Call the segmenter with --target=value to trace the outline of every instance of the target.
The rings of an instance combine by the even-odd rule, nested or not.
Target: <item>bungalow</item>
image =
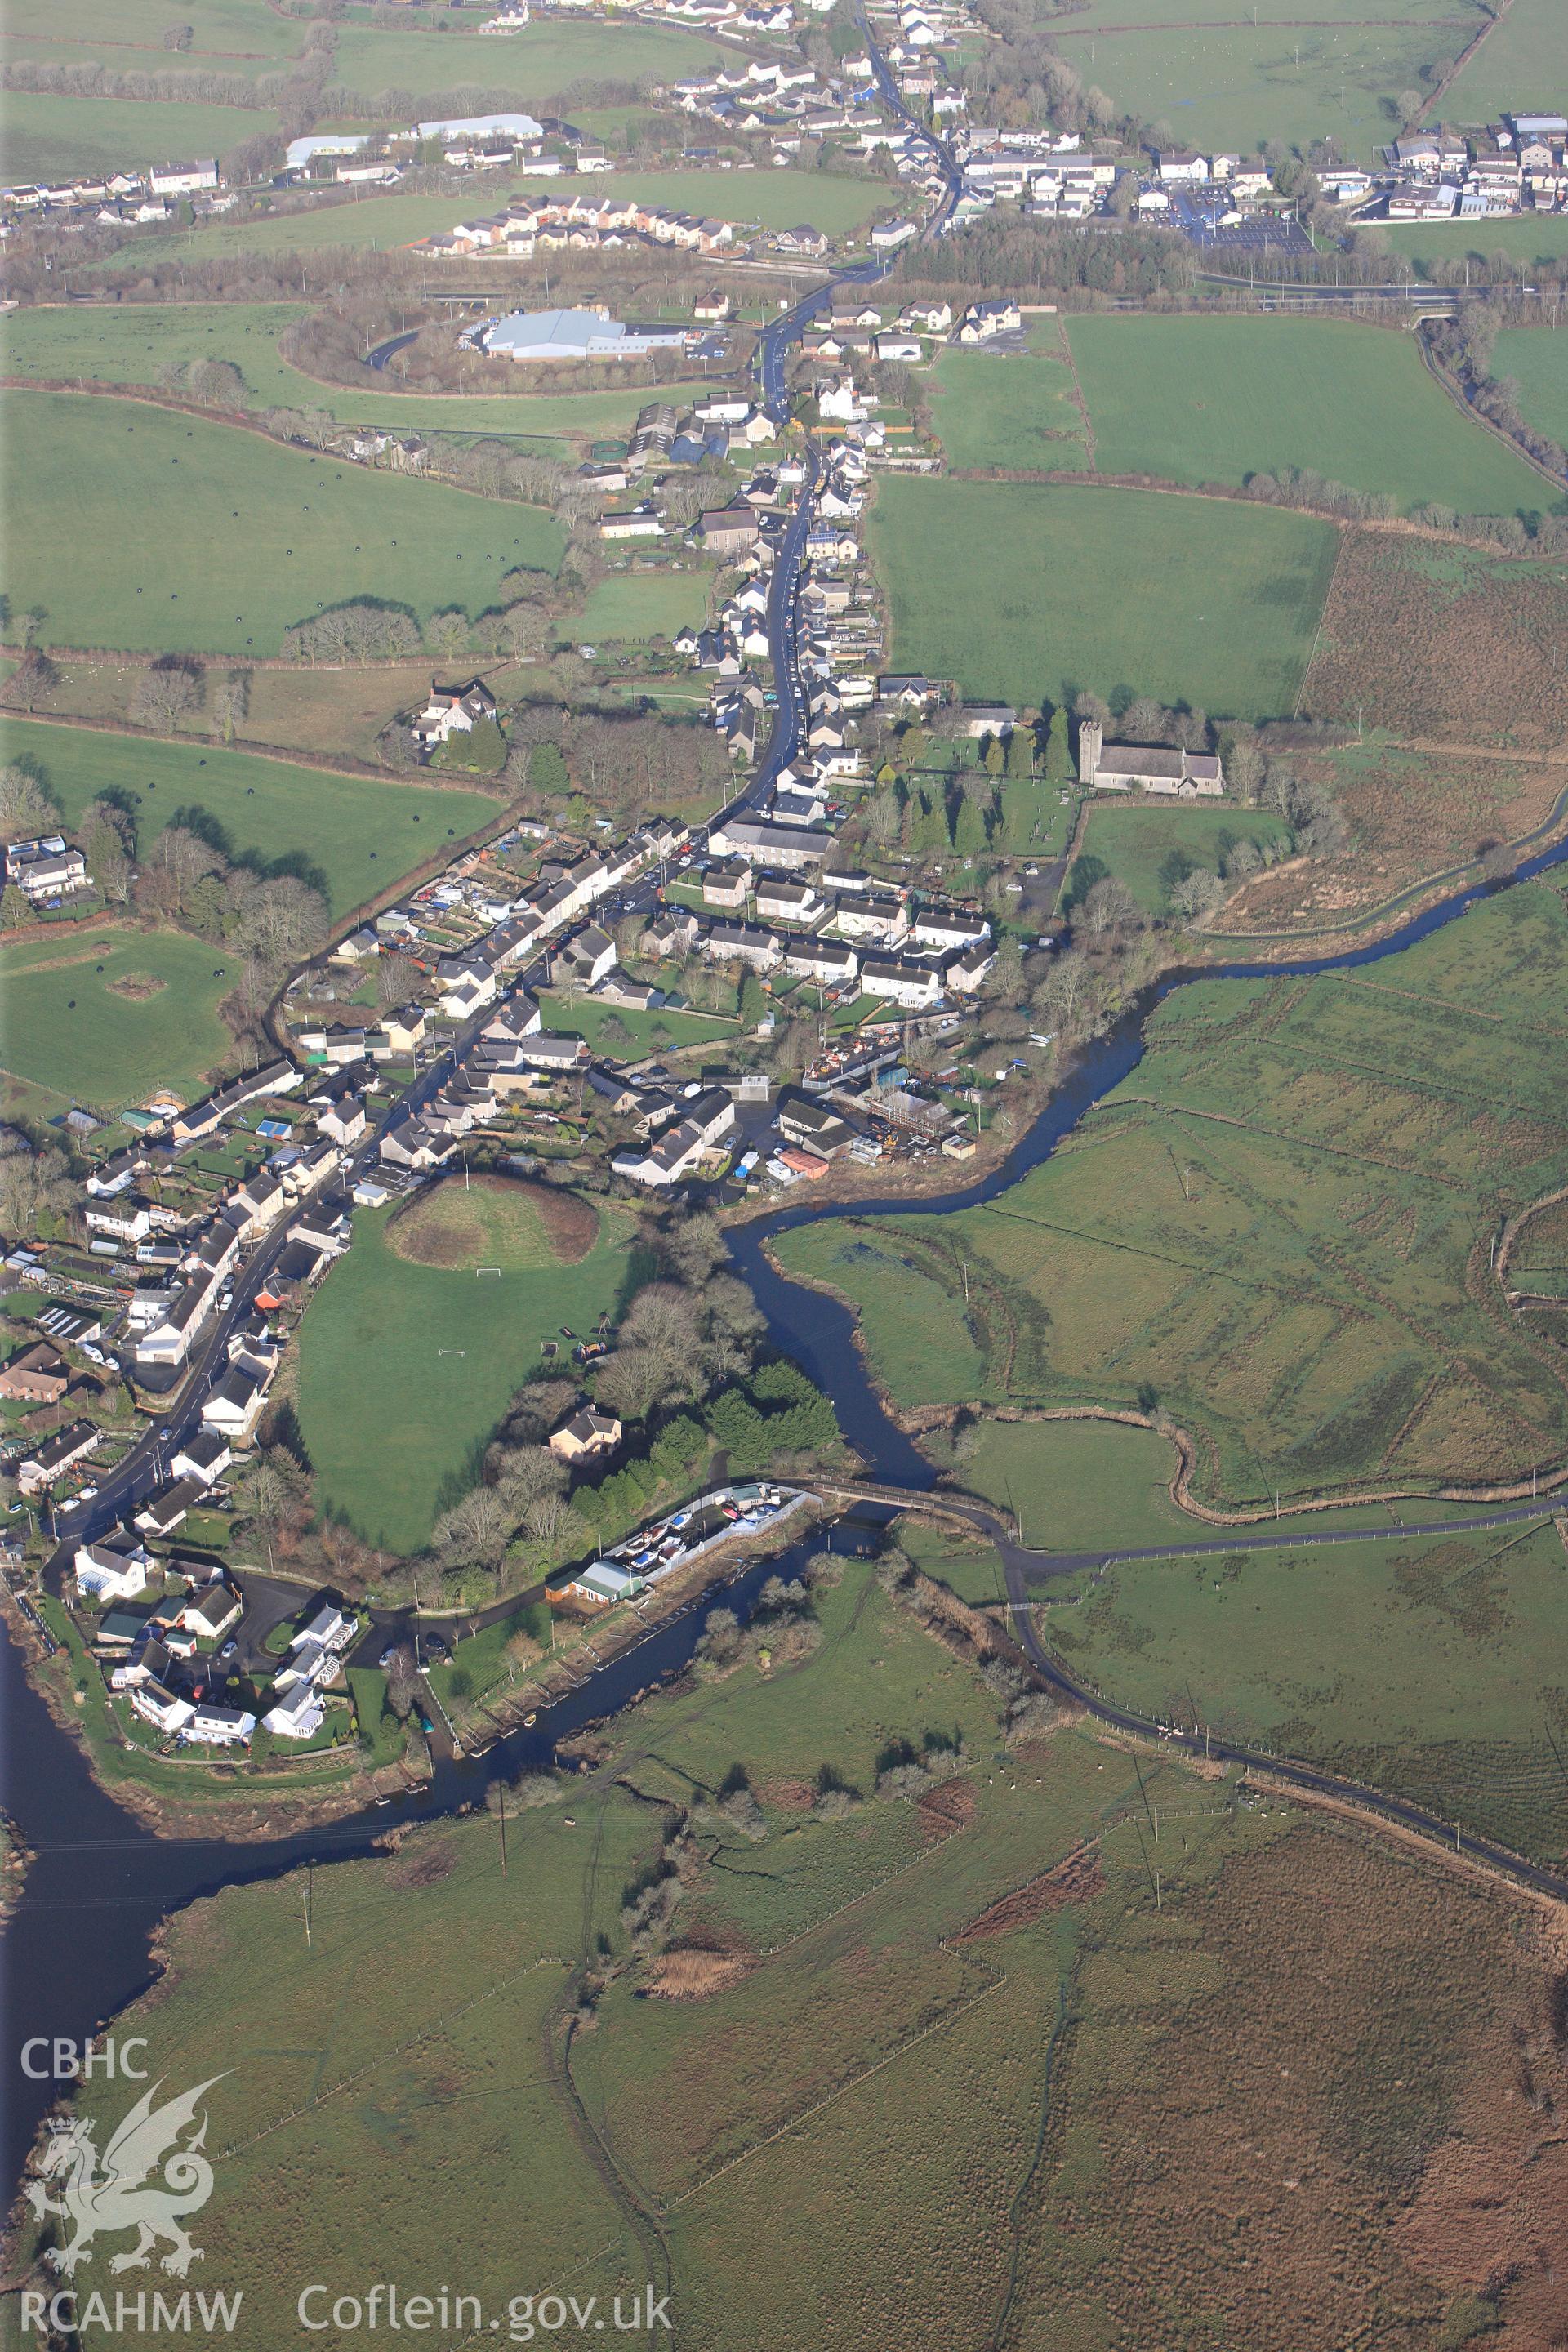
[[[57,1403],[66,1393],[72,1377],[69,1364],[49,1346],[41,1343],[24,1349],[11,1359],[0,1372],[0,1398],[47,1405]]]
[[[645,1580],[613,1561],[600,1559],[584,1569],[572,1571],[564,1583],[550,1588],[547,1597],[551,1600],[569,1596],[603,1607],[634,1596],[645,1588]]]
[[[593,1058],[585,1040],[571,1035],[542,1031],[522,1040],[519,1047],[520,1058],[528,1066],[555,1075],[571,1075],[586,1068]]]
[[[197,1598],[186,1601],[179,1612],[178,1622],[200,1640],[219,1640],[242,1615],[243,1604],[240,1595],[220,1577],[214,1577],[203,1589]]]
[[[154,1538],[167,1538],[181,1525],[193,1507],[198,1507],[205,1497],[205,1487],[195,1478],[183,1478],[166,1486],[146,1500],[135,1513],[134,1525],[145,1535]]]
[[[988,736],[1004,740],[1012,735],[1016,723],[1016,713],[1010,705],[989,703],[965,704],[962,714],[967,734],[971,740],[979,740]]]
[[[622,1439],[622,1423],[616,1416],[587,1407],[576,1412],[547,1439],[550,1451],[563,1460],[574,1462],[615,1450]]]
[[[133,1599],[144,1592],[153,1563],[150,1554],[134,1532],[120,1528],[108,1536],[78,1548],[73,1564],[78,1592],[81,1597],[104,1601],[120,1601]]]
[[[456,1140],[418,1117],[410,1115],[396,1122],[380,1139],[379,1156],[391,1165],[423,1171],[443,1164],[456,1148]]]
[[[921,674],[885,674],[877,678],[876,692],[878,702],[897,704],[903,708],[920,709],[929,707],[938,699],[938,688]]]

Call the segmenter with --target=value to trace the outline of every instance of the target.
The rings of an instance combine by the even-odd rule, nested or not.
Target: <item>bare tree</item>
[[[199,707],[202,698],[202,674],[199,667],[177,656],[163,656],[139,677],[132,695],[132,714],[136,721],[163,734],[174,734],[179,719]]]

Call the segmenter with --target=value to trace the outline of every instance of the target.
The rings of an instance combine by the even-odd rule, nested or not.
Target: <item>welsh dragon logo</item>
[[[138,2243],[110,2261],[112,2273],[147,2265],[160,2242],[171,2248],[161,2259],[162,2270],[183,2277],[204,2252],[191,2242],[184,2220],[205,2207],[214,2186],[213,2167],[203,2153],[207,2120],[203,2113],[194,2136],[182,2147],[181,2137],[196,2119],[203,2097],[220,2074],[154,2109],[161,2081],[143,2094],[114,2130],[100,2165],[93,2124],[79,2116],[51,2128],[40,2162],[41,2179],[26,2183],[26,2194],[36,2215],[74,2223],[74,2235],[46,2256],[55,2268],[69,2275],[92,2258],[91,2242],[97,2235],[136,2230]],[[46,2183],[61,2181],[61,2195],[51,2198]]]

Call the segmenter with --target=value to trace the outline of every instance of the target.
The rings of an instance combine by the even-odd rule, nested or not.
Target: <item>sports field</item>
[[[236,859],[252,852],[265,864],[299,859],[325,884],[333,913],[342,916],[437,853],[448,840],[473,833],[499,815],[499,799],[479,791],[426,787],[333,773],[194,742],[154,740],[6,717],[0,719],[0,761],[19,762],[44,778],[68,829],[90,800],[123,794],[134,811],[141,852],[185,811],[197,808],[222,826]]]
[[[1394,8],[1339,21],[1339,7],[1317,10],[1313,21],[1250,24],[1248,11],[1178,25],[1149,22],[1142,5],[1111,11],[1116,29],[1089,30],[1074,18],[1075,37],[1053,27],[1068,62],[1112,97],[1114,104],[1190,147],[1254,152],[1265,139],[1288,148],[1331,139],[1345,160],[1367,163],[1392,134],[1388,102],[1405,90],[1426,87],[1423,68],[1455,57],[1468,37],[1468,23],[1426,22]]]
[[[892,606],[895,666],[957,680],[969,698],[1001,696],[1019,705],[1068,698],[1085,687],[1107,698],[1120,688],[1229,716],[1266,718],[1292,710],[1331,574],[1339,538],[1329,523],[1240,503],[1084,487],[883,478],[868,518],[868,545]]]
[[[1105,473],[1146,473],[1180,482],[1240,484],[1249,474],[1305,467],[1360,491],[1392,495],[1405,511],[1428,501],[1478,514],[1537,509],[1551,498],[1550,487],[1479,425],[1461,415],[1423,364],[1413,336],[1357,322],[1296,318],[1089,316],[1073,319],[1067,327],[1095,439],[1097,466]]]
[[[1498,380],[1511,378],[1518,383],[1521,407],[1527,422],[1562,445],[1568,445],[1568,330],[1540,328],[1505,331],[1497,337],[1491,373]]]
[[[574,1263],[557,1255],[487,1276],[468,1264],[449,1270],[401,1257],[389,1240],[387,1211],[362,1212],[355,1219],[353,1247],[329,1276],[301,1325],[300,1415],[322,1508],[343,1517],[365,1540],[403,1554],[420,1550],[439,1511],[475,1483],[479,1458],[510,1396],[540,1360],[540,1342],[564,1323],[583,1331],[614,1306],[630,1268],[625,1245],[633,1229],[629,1214],[605,1203],[594,1245]]]
[[[950,467],[1030,471],[1088,470],[1088,451],[1068,369],[1060,359],[1037,352],[994,355],[948,349],[942,353],[931,390],[932,419]]]
[[[142,100],[10,91],[5,96],[6,138],[5,167],[8,182],[19,184],[35,179],[58,180],[70,173],[110,173],[120,168],[143,169],[174,156],[216,155],[221,163],[232,150],[254,138],[279,133],[279,117],[272,111],[185,101]],[[160,51],[151,58],[96,57],[91,61],[130,68],[139,62],[163,66],[174,61]]]
[[[420,620],[450,604],[475,615],[500,599],[503,575],[516,566],[553,569],[563,543],[557,524],[542,510],[306,455],[247,430],[108,397],[24,392],[6,394],[5,491],[9,516],[5,586],[13,611],[44,607],[43,638],[53,645],[275,656],[287,625],[353,597],[374,597],[409,607]]]
[[[41,927],[31,937],[0,945],[0,1069],[59,1099],[109,1113],[136,1104],[161,1084],[192,1098],[233,1044],[216,1008],[240,980],[240,961],[210,944],[174,931],[142,931],[111,922],[82,928]]]
[[[1229,851],[1244,839],[1280,848],[1289,843],[1289,830],[1279,818],[1258,810],[1120,803],[1108,795],[1093,803],[1079,855],[1068,877],[1069,894],[1077,899],[1104,873],[1125,883],[1142,907],[1152,914],[1168,915],[1175,885],[1196,867],[1219,872]]]
[[[1544,885],[1507,891],[1375,969],[1301,981],[1196,982],[1173,992],[1150,1020],[1144,1060],[1047,1161],[989,1206],[936,1217],[802,1226],[775,1244],[786,1269],[821,1276],[864,1310],[863,1336],[874,1370],[904,1405],[971,1398],[1162,1408],[1199,1441],[1198,1497],[1221,1502],[1504,1484],[1568,1453],[1568,1394],[1559,1360],[1488,1282],[1485,1240],[1501,1216],[1560,1183],[1568,1058],[1568,913]],[[912,1312],[931,1334],[918,1357],[899,1336]],[[886,1255],[913,1270],[888,1282]],[[871,1244],[861,1259],[846,1250],[849,1236]]]
[[[626,435],[654,391],[647,386],[573,394],[530,391],[523,370],[515,393],[473,398],[387,392],[382,377],[366,370],[363,389],[330,384],[293,369],[278,355],[277,338],[310,307],[285,303],[195,303],[35,307],[0,318],[0,373],[154,386],[164,364],[207,358],[229,362],[241,371],[248,405],[320,409],[345,422],[437,432],[525,436],[555,445],[563,434],[584,441]],[[698,383],[658,387],[659,399],[689,400],[702,388]]]

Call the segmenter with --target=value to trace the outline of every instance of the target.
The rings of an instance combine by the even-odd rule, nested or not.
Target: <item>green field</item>
[[[647,386],[573,394],[530,392],[522,381],[513,395],[466,397],[386,392],[367,370],[364,390],[329,384],[291,369],[279,355],[276,339],[308,310],[304,304],[195,303],[38,307],[0,317],[0,373],[155,386],[163,364],[208,358],[227,361],[240,369],[250,405],[321,410],[343,422],[437,432],[500,433],[552,440],[564,434],[584,441],[625,435],[654,392]],[[658,387],[660,399],[689,400],[703,387],[696,383]]]
[[[1564,50],[1563,16],[1556,0],[1511,0],[1511,5],[1453,85],[1447,102],[1456,122],[1484,123],[1502,109],[1524,108],[1531,111],[1562,110],[1568,102],[1568,53]]]
[[[365,194],[319,208],[237,221],[219,219],[195,229],[140,236],[130,252],[94,266],[99,271],[123,268],[127,257],[140,262],[184,251],[200,257],[358,247],[402,247],[449,230],[459,221],[500,210],[512,195],[582,191],[577,180],[535,178],[510,188],[484,176],[467,195]],[[829,235],[839,236],[867,221],[887,200],[883,184],[823,173],[775,168],[744,173],[710,171],[624,172],[595,176],[595,194],[622,194],[746,225],[777,229],[808,220]]]
[[[1369,971],[1274,982],[1196,982],[1172,993],[1149,1021],[1145,1058],[1046,1163],[989,1206],[941,1216],[805,1224],[776,1243],[785,1269],[825,1278],[859,1307],[870,1365],[901,1405],[973,1400],[1158,1407],[1198,1441],[1197,1496],[1219,1504],[1503,1485],[1568,1452],[1568,1401],[1561,1361],[1541,1325],[1521,1325],[1487,1278],[1486,1239],[1500,1216],[1560,1183],[1568,913],[1547,887],[1522,885]]]
[[[1369,1538],[1366,1542],[1113,1565],[1076,1606],[1053,1606],[1043,1629],[1075,1673],[1156,1720],[1192,1721],[1194,1705],[1215,1730],[1328,1763],[1456,1813],[1522,1850],[1554,1858],[1561,1851],[1561,1784],[1540,1727],[1561,1720],[1558,1627],[1568,1569],[1554,1525],[1541,1522],[1477,1537]]]
[[[513,91],[516,104],[543,113],[547,102],[578,80],[673,79],[714,70],[733,53],[686,29],[601,19],[581,23],[538,23],[504,38],[479,38],[418,31],[384,31],[346,22],[341,28],[334,58],[334,80],[372,100],[384,91],[407,91],[418,99],[468,88]]]
[[[1405,511],[1430,501],[1477,513],[1536,509],[1551,496],[1548,485],[1488,434],[1461,415],[1423,364],[1414,337],[1361,323],[1295,318],[1101,317],[1075,318],[1067,328],[1095,437],[1097,466],[1107,474],[1146,473],[1177,482],[1239,484],[1251,473],[1305,467],[1357,490],[1391,495]]]
[[[79,98],[14,90],[5,96],[5,171],[10,183],[58,179],[69,173],[110,173],[119,168],[142,169],[174,157],[216,156],[220,162],[235,148],[257,137],[279,135],[279,117],[272,111],[180,101]],[[160,66],[172,62],[160,52],[153,58],[94,58],[128,68],[140,62]]]
[[[264,863],[302,858],[325,884],[333,913],[341,917],[439,851],[449,837],[462,838],[498,816],[498,800],[479,791],[426,787],[337,774],[193,742],[152,740],[6,717],[0,719],[0,759],[23,764],[44,777],[68,829],[89,802],[106,794],[126,794],[133,805],[142,853],[178,812],[198,807],[223,827],[236,857],[253,851]]]
[[[1491,373],[1497,380],[1512,379],[1518,383],[1521,409],[1528,423],[1561,444],[1568,444],[1568,331],[1542,328],[1504,331],[1497,339]]]
[[[1391,226],[1384,229],[1392,256],[1429,276],[1434,263],[1454,263],[1462,267],[1468,257],[1481,261],[1499,256],[1521,275],[1538,261],[1561,260],[1568,252],[1568,215],[1560,215]]]
[[[53,645],[275,656],[286,627],[328,605],[363,595],[407,605],[421,620],[452,604],[475,615],[503,598],[502,577],[515,566],[553,569],[563,542],[554,520],[539,509],[308,456],[246,430],[100,396],[22,392],[6,395],[5,485],[9,514],[6,586],[13,612],[45,607],[44,640]]]
[[[1293,709],[1339,545],[1331,525],[1279,510],[1136,490],[884,478],[868,518],[868,545],[893,608],[891,662],[957,681],[967,697],[1002,696],[1019,705],[1062,698],[1086,687],[1108,698],[1118,687],[1229,716],[1267,717]]]
[[[331,1274],[301,1326],[300,1416],[323,1508],[346,1519],[366,1540],[405,1554],[421,1549],[440,1509],[476,1482],[476,1463],[510,1395],[539,1360],[540,1341],[565,1323],[583,1330],[613,1307],[627,1271],[628,1216],[605,1206],[597,1242],[582,1261],[485,1277],[466,1267],[448,1272],[403,1260],[386,1243],[387,1211],[363,1212],[355,1218],[353,1247]]]
[[[1226,853],[1243,838],[1279,847],[1289,843],[1289,830],[1279,819],[1257,810],[1121,805],[1108,798],[1095,801],[1068,883],[1069,894],[1080,898],[1103,871],[1124,882],[1145,911],[1164,916],[1170,911],[1172,889],[1184,874],[1200,866],[1217,872]]]
[[[546,1026],[561,1033],[581,1035],[595,1049],[643,1055],[706,1043],[718,1052],[734,1031],[733,1021],[677,1010],[644,1012],[581,998],[574,1002],[549,992],[542,992],[540,998]],[[617,1022],[626,1035],[605,1034],[607,1022]]]
[[[1089,0],[1054,30],[1056,37],[1070,40],[1091,33],[1099,38],[1110,27],[1132,28],[1192,26],[1194,13],[1191,0]],[[1383,21],[1441,19],[1462,22],[1476,0],[1380,0],[1375,16]],[[1314,0],[1312,18],[1319,26],[1341,20],[1351,26],[1363,24],[1372,13],[1365,0]],[[1251,0],[1245,11],[1246,21],[1291,26],[1300,20],[1300,0]]]
[[[35,54],[34,43],[41,39],[52,47],[70,47],[99,61],[116,62],[110,53],[116,48],[161,51],[163,33],[176,25],[190,26],[193,47],[176,57],[163,53],[158,62],[192,68],[209,62],[214,70],[238,70],[259,62],[270,69],[299,50],[303,34],[299,21],[278,16],[258,0],[16,0],[6,12],[6,37],[17,45],[18,54]]]
[[[209,944],[174,931],[139,931],[113,921],[74,930],[42,926],[34,936],[0,946],[0,1069],[49,1094],[106,1112],[135,1104],[163,1085],[190,1098],[201,1092],[205,1076],[221,1063],[234,1042],[216,1008],[241,979],[241,961]],[[115,990],[130,977],[133,989],[145,981],[159,983],[155,993],[127,996]]]
[[[1331,139],[1345,160],[1368,163],[1397,128],[1387,103],[1407,89],[1424,88],[1423,68],[1456,56],[1468,35],[1466,24],[1420,22],[1288,22],[1278,25],[1192,20],[1176,28],[1151,22],[1148,30],[1117,9],[1116,30],[1061,40],[1066,59],[1110,95],[1114,104],[1182,144],[1208,152],[1218,146],[1250,154],[1267,139],[1287,149]]]
[[[933,423],[951,467],[1029,471],[1087,471],[1088,452],[1068,370],[1061,360],[1039,353],[994,355],[947,349],[940,355],[931,398]]]
[[[710,573],[664,567],[656,572],[613,575],[601,579],[590,592],[578,625],[582,636],[587,640],[641,641],[656,635],[669,635],[689,622],[700,626],[706,619]]]
[[[1011,2340],[1007,2313],[1049,2320],[1024,2339],[1047,2352],[1169,2343],[1171,2308],[1203,2310],[1217,2339],[1265,2352],[1376,2338],[1393,2296],[1439,2317],[1448,2297],[1385,2226],[1420,2163],[1451,2146],[1473,2157],[1458,2091],[1508,2062],[1508,2025],[1541,1980],[1504,1901],[1344,1827],[1255,1801],[1158,1751],[1135,1758],[1070,1726],[1009,1748],[992,1693],[856,1564],[815,1599],[817,1646],[802,1661],[662,1691],[606,1728],[602,1760],[552,1806],[468,1818],[417,1828],[392,1852],[224,1891],[172,1919],[159,1987],[127,2013],[156,2081],[203,2085],[216,2183],[201,2218],[204,2285],[240,2291],[258,2343],[283,2342],[310,2281],[399,2276],[404,2298],[454,2273],[473,2298],[442,2339],[521,2341],[542,2294],[629,2300],[651,2272],[692,2352],[765,2340],[769,2352],[839,2352]],[[879,1764],[931,1738],[963,1740],[968,1769],[922,1806],[873,1790]],[[1307,2315],[1275,2268],[1233,2252],[1286,2231],[1332,2279]],[[100,2145],[126,2106],[123,2087],[97,2075],[81,2094]],[[866,1798],[840,1819],[816,1819],[810,1798],[824,1768]],[[531,2262],[506,2234],[471,2231],[473,2212],[522,2203]],[[757,1801],[751,1838],[716,1801],[738,1770]],[[661,1882],[672,1914],[661,1933],[638,1924]],[[1180,2146],[1182,2165],[1151,2164],[1149,2148]],[[644,2352],[665,2337],[621,2324]]]

